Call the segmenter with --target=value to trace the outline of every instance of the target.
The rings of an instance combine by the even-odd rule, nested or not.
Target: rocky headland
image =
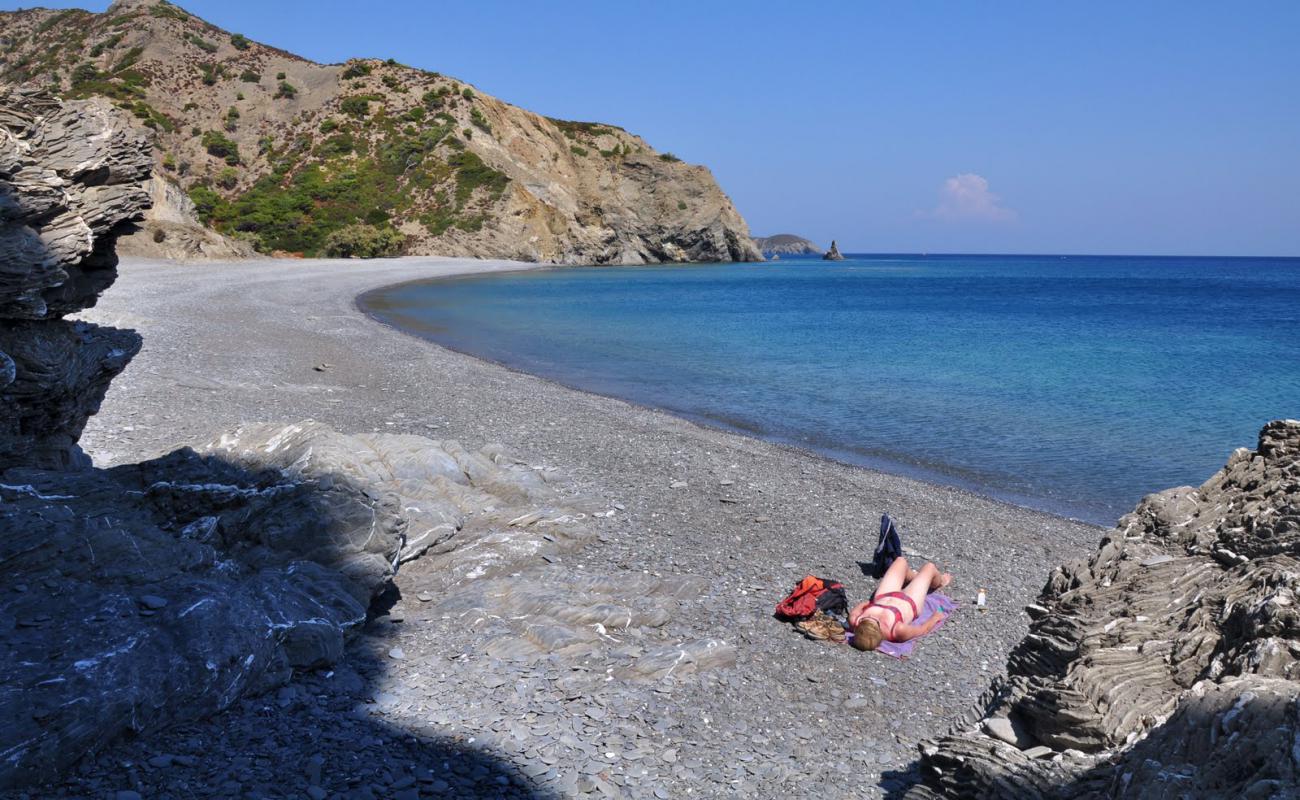
[[[125,243],[130,253],[160,257],[229,258],[257,251],[342,256],[396,254],[466,256],[580,264],[762,260],[744,220],[704,166],[687,164],[615,125],[551,119],[511,105],[452,77],[374,58],[322,65],[209,24],[165,0],[116,0],[105,12],[35,9],[0,13],[0,86],[38,83],[71,98],[103,98],[129,112],[129,123],[152,143],[155,201],[139,232]]]
[[[790,234],[779,234],[769,237],[753,237],[754,244],[766,258],[779,257],[821,256],[825,251],[807,239]]]
[[[1300,421],[1283,420],[1264,426],[1255,450],[1238,449],[1221,470],[1200,487],[1180,487],[1150,495],[1103,538],[1094,556],[1056,568],[1037,602],[1027,608],[1034,620],[1026,637],[1010,654],[1006,676],[995,681],[980,704],[949,733],[921,746],[923,785],[906,793],[907,798],[1292,798],[1300,791],[1300,481]]]
[[[841,261],[845,258],[840,251],[837,245],[837,242],[833,240],[829,250],[822,256],[823,260],[834,261]]]

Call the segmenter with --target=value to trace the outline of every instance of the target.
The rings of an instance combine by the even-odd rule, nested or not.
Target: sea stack
[[[844,257],[838,248],[836,240],[832,240],[831,246],[828,252],[823,255],[823,260],[834,261],[840,261],[844,260]]]

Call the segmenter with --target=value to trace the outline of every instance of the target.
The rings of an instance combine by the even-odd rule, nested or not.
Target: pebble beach
[[[945,731],[979,698],[1030,624],[1025,612],[1056,565],[1092,551],[1102,529],[921,481],[832,462],[816,455],[702,426],[658,411],[579,391],[439,347],[381,324],[358,310],[357,296],[385,285],[451,275],[537,268],[517,262],[432,258],[361,261],[262,260],[202,265],[133,260],[123,262],[118,281],[82,319],[140,331],[145,348],[114,384],[80,442],[100,467],[150,458],[248,422],[314,419],[345,432],[409,433],[478,448],[492,444],[564,476],[564,490],[594,509],[595,538],[551,567],[558,572],[627,582],[689,579],[692,593],[675,599],[661,629],[683,639],[723,639],[735,662],[651,681],[606,680],[599,690],[572,691],[565,677],[586,667],[559,659],[523,665],[484,651],[474,629],[436,612],[418,559],[404,566],[396,578],[399,595],[352,641],[346,661],[330,671],[306,674],[271,695],[244,699],[220,716],[126,741],[88,759],[68,784],[29,796],[111,796],[182,797],[787,797],[813,789],[827,797],[884,797],[914,783],[918,742]],[[853,603],[868,598],[876,582],[863,574],[883,512],[897,520],[910,561],[932,560],[955,575],[949,592],[962,607],[905,662],[806,639],[771,615],[774,604],[806,573],[840,580]],[[979,588],[987,589],[987,610],[974,609]]]

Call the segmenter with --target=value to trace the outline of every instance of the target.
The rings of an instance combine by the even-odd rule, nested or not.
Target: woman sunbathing
[[[933,563],[926,563],[919,571],[910,569],[905,559],[901,557],[894,560],[881,579],[872,601],[858,605],[849,612],[848,621],[854,632],[852,644],[858,650],[876,650],[882,641],[903,642],[928,633],[944,618],[943,612],[937,612],[921,625],[911,624],[916,618],[929,593],[948,585],[953,577],[947,573],[940,573]]]

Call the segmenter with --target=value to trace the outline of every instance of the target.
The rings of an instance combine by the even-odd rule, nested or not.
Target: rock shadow
[[[186,449],[147,462],[105,469],[58,471],[17,468],[0,473],[0,668],[0,716],[16,723],[0,726],[0,787],[5,797],[222,797],[413,798],[441,796],[551,798],[529,775],[471,735],[443,736],[431,726],[399,727],[381,716],[402,701],[385,690],[389,659],[383,626],[374,621],[396,595],[391,581],[406,541],[405,518],[394,510],[395,499],[349,476],[317,470],[308,477]]]

